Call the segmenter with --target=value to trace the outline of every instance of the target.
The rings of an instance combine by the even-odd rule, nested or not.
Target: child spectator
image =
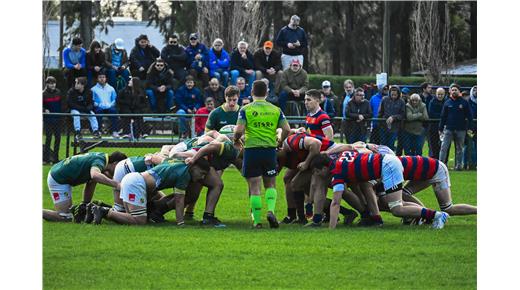
[[[195,131],[197,136],[200,136],[204,134],[205,130],[205,126],[208,119],[208,116],[196,116],[195,119]],[[209,114],[215,107],[215,102],[213,98],[209,97],[205,99],[205,106],[198,109],[196,112],[197,115],[209,115]]]

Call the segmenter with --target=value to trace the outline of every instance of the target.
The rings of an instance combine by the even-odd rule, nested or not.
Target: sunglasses
[[[165,65],[163,64],[156,64],[156,67],[162,67]]]

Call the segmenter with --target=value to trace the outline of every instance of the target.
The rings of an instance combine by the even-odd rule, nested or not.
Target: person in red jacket
[[[195,131],[197,136],[200,136],[204,134],[205,130],[205,126],[208,119],[208,116],[196,116],[195,119]],[[207,97],[205,100],[205,106],[198,109],[196,112],[197,115],[201,114],[208,115],[215,107],[215,101],[213,97]]]

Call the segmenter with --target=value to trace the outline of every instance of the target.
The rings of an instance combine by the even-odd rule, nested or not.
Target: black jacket
[[[238,51],[238,49],[234,49],[230,57],[230,71],[233,70],[238,70],[241,74],[245,73],[246,68],[247,69],[254,69],[254,61],[253,56],[248,50],[246,51],[247,59],[243,59]]]
[[[269,56],[266,56],[264,51],[262,47],[255,52],[253,57],[254,59],[254,63],[256,70],[260,70],[261,72],[265,74],[266,73],[266,69],[268,69],[272,67],[277,71],[282,70],[281,58],[281,54],[273,49]]]
[[[132,95],[132,88],[127,86],[118,95],[116,101],[118,109],[120,113],[149,113],[149,105],[148,100],[146,95],[143,90],[142,94],[136,95]]]
[[[219,89],[216,92],[211,90],[211,89],[209,86],[204,89],[204,99],[206,99],[208,97],[213,97],[215,100],[215,108],[219,106],[225,102],[224,91],[225,93],[225,88],[221,85],[219,85]]]
[[[93,101],[91,91],[86,89],[81,93],[74,88],[70,88],[67,94],[67,98],[68,106],[70,110],[77,110],[81,113],[88,113],[93,110]]]
[[[173,46],[175,45],[167,45],[161,49],[161,58],[165,60],[169,67],[175,71],[175,70],[183,68],[184,69],[186,68],[188,60],[188,56],[185,51],[185,47],[181,45]]]
[[[160,56],[160,52],[157,48],[153,46],[149,46],[142,50],[138,43],[138,38],[135,41],[135,47],[131,49],[130,58],[130,70],[133,76],[138,74],[134,72],[137,72],[141,66],[147,70],[154,61]]]
[[[362,133],[362,134],[366,133],[368,124],[366,120],[372,118],[372,112],[370,104],[367,100],[363,99],[360,103],[353,100],[349,101],[346,108],[347,124],[347,131],[352,132],[356,131]],[[357,122],[359,118],[359,115],[363,115],[365,121]]]
[[[165,85],[167,90],[172,89],[173,89],[173,76],[172,71],[168,68],[167,64],[163,69],[164,70],[158,71],[155,67],[155,62],[150,65],[150,66],[147,73],[147,87],[152,89],[155,91],[160,86]]]

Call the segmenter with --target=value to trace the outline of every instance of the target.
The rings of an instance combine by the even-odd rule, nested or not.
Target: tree
[[[43,54],[43,64],[42,85],[49,74],[48,65],[49,67],[50,43],[50,39],[48,31],[48,21],[57,14],[59,10],[59,6],[55,3],[51,1],[42,1],[42,32]]]

